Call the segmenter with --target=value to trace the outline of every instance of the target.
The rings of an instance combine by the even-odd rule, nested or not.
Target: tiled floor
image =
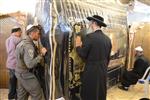
[[[140,84],[138,83],[135,85],[130,87],[128,91],[124,91],[117,88],[119,87],[115,86],[108,90],[107,100],[139,100],[139,99],[144,97],[144,84]],[[149,92],[149,98],[150,96],[150,91]],[[149,90],[150,90],[150,86],[149,85]]]
[[[6,97],[7,99],[8,90],[6,89],[0,89],[0,100],[7,100]]]
[[[113,88],[108,89],[107,100],[138,100],[143,97],[144,93],[144,89],[143,91],[144,85],[142,84],[136,84],[135,86],[129,87],[131,88],[127,91],[123,91],[117,88],[117,86],[111,87]],[[0,100],[8,100],[6,99],[7,97],[8,90],[6,89],[0,89]],[[150,96],[150,91],[149,92],[149,98]],[[149,88],[150,89],[150,85]]]

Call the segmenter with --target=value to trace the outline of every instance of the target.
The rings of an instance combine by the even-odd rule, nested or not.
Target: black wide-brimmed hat
[[[92,20],[97,22],[98,24],[99,25],[104,27],[108,26],[104,23],[104,18],[100,16],[96,15],[91,16],[93,17],[87,17],[87,18],[90,22]]]

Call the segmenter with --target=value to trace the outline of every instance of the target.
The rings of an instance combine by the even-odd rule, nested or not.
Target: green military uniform
[[[16,69],[16,76],[18,80],[18,90],[17,94],[18,100],[28,100],[28,96],[30,95],[32,99],[33,100],[43,100],[42,97],[43,95],[42,90],[38,81],[35,75],[33,75],[35,74],[29,71],[36,67],[37,67],[37,65],[41,62],[42,58],[42,57],[38,52],[38,50],[37,50],[35,45],[30,37],[28,36],[19,43],[16,48],[17,65],[15,71]]]

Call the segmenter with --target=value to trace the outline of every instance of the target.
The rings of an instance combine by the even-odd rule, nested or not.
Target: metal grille
[[[18,24],[18,23],[14,18],[10,17],[8,17],[0,19],[0,34],[3,34],[10,33],[12,28],[13,27],[20,24]]]

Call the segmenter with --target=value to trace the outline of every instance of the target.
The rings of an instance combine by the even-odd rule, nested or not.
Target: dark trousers
[[[17,79],[15,75],[15,70],[13,69],[9,69],[9,88],[8,99],[16,99],[17,97],[17,90],[16,92],[17,86]]]
[[[123,86],[128,87],[131,85],[132,85],[136,84],[138,80],[140,77],[139,75],[132,71],[129,71],[125,70],[123,74],[122,81],[123,82],[121,82]]]
[[[33,73],[28,72],[24,73],[19,73],[17,72],[15,73],[18,80],[18,88],[17,99],[20,100],[28,100],[30,94],[31,97],[31,100],[45,100],[43,97],[43,92],[39,83],[36,77]]]

